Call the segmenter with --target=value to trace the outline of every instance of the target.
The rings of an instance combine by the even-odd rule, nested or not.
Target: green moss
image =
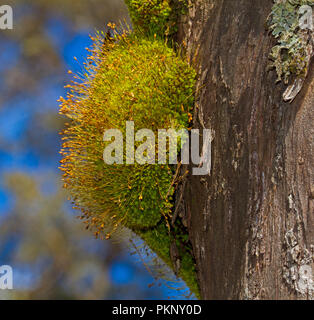
[[[113,231],[120,226],[128,228],[141,237],[154,252],[172,268],[169,251],[171,232],[175,232],[176,238],[181,244],[182,267],[179,274],[194,293],[198,293],[192,254],[185,230],[181,227],[171,231],[168,222],[173,205],[172,199],[174,192],[172,185],[174,168],[168,165],[115,164],[110,166],[103,161],[103,152],[109,142],[103,142],[104,130],[113,128],[120,129],[125,139],[125,131],[126,121],[134,121],[135,132],[143,128],[151,129],[157,137],[157,130],[170,128],[177,129],[188,127],[188,114],[193,106],[193,94],[196,74],[194,70],[179,56],[161,40],[156,39],[152,40],[144,39],[135,34],[115,33],[111,39],[106,39],[100,32],[94,39],[94,44],[85,73],[84,78],[70,86],[70,90],[66,99],[61,98],[61,112],[71,119],[69,126],[64,132],[63,158],[61,168],[64,172],[64,185],[69,189],[76,208],[82,210],[86,225],[97,229],[96,235],[101,234],[107,230]],[[126,155],[124,149],[124,160]]]
[[[187,7],[188,0],[179,0],[175,1],[169,0],[125,0],[126,4],[127,4],[133,25],[136,30],[139,30],[145,34],[155,34],[161,36],[174,34],[177,30],[177,25],[178,15],[184,13]]]
[[[273,36],[277,39],[277,44],[273,47],[270,56],[271,62],[270,68],[275,68],[278,76],[277,81],[283,80],[285,84],[288,84],[290,77],[304,78],[307,73],[310,61],[308,54],[308,46],[310,45],[307,38],[299,27],[300,16],[299,9],[302,5],[314,5],[313,0],[286,0],[286,1],[275,2],[268,20],[268,24]]]
[[[99,32],[93,39],[94,43],[83,79],[69,86],[70,91],[66,99],[61,98],[61,112],[71,119],[68,129],[64,131],[63,158],[61,168],[64,172],[64,186],[69,189],[76,208],[82,211],[87,228],[96,228],[96,236],[108,233],[106,239],[120,226],[130,229],[146,243],[169,267],[173,269],[170,252],[171,245],[175,239],[181,261],[181,267],[178,274],[198,298],[199,293],[191,244],[187,232],[179,217],[174,226],[170,226],[169,222],[173,208],[173,178],[176,167],[168,165],[133,164],[129,165],[107,165],[103,160],[103,151],[110,142],[103,142],[104,130],[116,128],[121,131],[126,143],[126,121],[134,121],[135,132],[142,128],[151,129],[157,137],[157,129],[175,129],[188,128],[194,101],[195,72],[182,57],[166,44],[164,40],[176,32],[178,16],[186,10],[188,1],[184,0],[126,0],[134,28],[134,33],[119,33],[114,30],[110,38]],[[157,151],[159,145],[150,145]],[[122,158],[126,161],[126,149]],[[113,24],[108,25],[114,29]]]
[[[182,278],[190,289],[196,296],[198,298],[200,298],[199,293],[199,289],[196,277],[195,262],[191,253],[192,250],[190,242],[188,240],[186,232],[180,228],[176,228],[175,232],[176,240],[181,262],[181,266],[179,271],[178,276]],[[170,250],[171,238],[168,230],[165,223],[162,223],[153,229],[143,231],[138,234],[149,246],[153,252],[155,252],[170,268],[174,268],[172,262],[170,258]]]

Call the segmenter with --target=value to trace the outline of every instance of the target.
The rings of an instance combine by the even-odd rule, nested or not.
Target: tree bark
[[[313,112],[314,96],[313,63],[302,91],[291,104],[283,101],[282,96],[286,85],[276,83],[275,71],[267,72],[268,58],[274,40],[265,29],[265,23],[273,5],[273,0],[193,0],[187,15],[181,19],[177,40],[186,47],[187,54],[198,70],[197,98],[194,119],[194,127],[212,129],[215,137],[212,143],[212,170],[209,176],[189,176],[184,193],[184,203],[190,237],[195,256],[202,299],[313,299],[313,287],[308,283],[301,283],[304,272],[310,279],[313,268],[313,255],[314,251],[313,232],[314,185],[313,172]]]

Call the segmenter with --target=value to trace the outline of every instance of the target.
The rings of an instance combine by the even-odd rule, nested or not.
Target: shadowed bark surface
[[[197,99],[193,127],[213,129],[215,138],[212,143],[212,171],[210,176],[199,177],[190,175],[184,191],[184,208],[197,265],[202,298],[207,299],[313,299],[313,290],[310,285],[300,283],[304,271],[312,273],[314,248],[313,235],[314,182],[313,177],[313,118],[314,96],[313,63],[305,84],[301,92],[291,104],[283,101],[282,94],[286,87],[282,84],[275,84],[276,76],[274,71],[267,72],[268,56],[274,41],[265,29],[265,22],[274,2],[270,0],[206,0],[194,0],[187,15],[182,18],[177,41],[185,46],[189,57],[197,67],[199,75]]]

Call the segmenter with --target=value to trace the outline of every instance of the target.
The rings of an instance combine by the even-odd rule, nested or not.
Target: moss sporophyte
[[[96,236],[110,238],[112,232],[122,228],[129,229],[144,241],[150,249],[154,252],[185,281],[188,287],[198,296],[198,287],[196,279],[195,267],[191,244],[185,227],[179,217],[174,224],[170,223],[173,211],[176,181],[175,177],[176,166],[168,163],[159,164],[141,163],[126,164],[128,147],[122,150],[123,164],[113,163],[108,165],[103,158],[105,149],[111,141],[104,141],[104,131],[115,129],[122,133],[122,144],[127,145],[126,122],[132,122],[135,132],[145,128],[157,135],[159,128],[179,130],[188,128],[194,101],[194,90],[196,74],[193,68],[160,37],[147,37],[142,34],[127,31],[119,32],[113,30],[110,37],[99,31],[93,38],[93,42],[83,76],[75,76],[74,82],[68,86],[69,91],[66,98],[60,98],[61,104],[60,113],[65,115],[71,120],[63,134],[63,141],[61,168],[63,172],[64,187],[68,189],[75,207],[81,211],[87,227],[95,231]],[[176,245],[180,259],[180,267],[177,271],[171,258],[171,249]],[[135,147],[139,147],[139,142],[135,141]],[[153,147],[158,151],[158,143]]]

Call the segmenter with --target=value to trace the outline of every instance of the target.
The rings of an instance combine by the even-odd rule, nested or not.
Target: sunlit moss
[[[93,39],[94,45],[87,63],[84,77],[69,86],[69,92],[66,99],[62,98],[60,112],[70,118],[71,122],[63,134],[64,144],[61,152],[63,156],[61,168],[64,172],[64,186],[69,189],[76,207],[82,211],[87,227],[97,228],[96,234],[100,235],[108,228],[113,231],[120,226],[127,227],[144,240],[150,248],[162,258],[168,266],[172,267],[170,259],[170,229],[169,218],[172,210],[174,189],[172,185],[174,169],[168,165],[115,164],[110,166],[103,161],[103,151],[108,143],[102,141],[105,129],[120,129],[125,136],[126,121],[134,121],[135,132],[142,128],[150,129],[155,133],[160,129],[172,129],[188,128],[188,115],[193,105],[193,94],[196,74],[187,62],[161,40],[142,38],[137,35],[124,32],[122,35],[116,32],[109,39],[99,32]],[[187,236],[178,227],[176,237],[184,246],[179,248],[182,259],[182,267],[179,274],[197,295],[197,286],[194,267],[194,262]]]
[[[173,34],[177,29],[177,23],[178,15],[184,13],[187,7],[188,0],[179,0],[175,1],[171,0],[125,0],[128,7],[132,22],[136,31],[138,29],[147,34],[156,34],[161,36]]]

